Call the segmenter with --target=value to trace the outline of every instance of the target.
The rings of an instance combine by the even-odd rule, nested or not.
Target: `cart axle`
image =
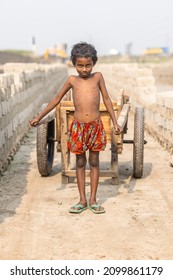
[[[134,144],[134,140],[123,140],[123,143],[128,144]],[[147,144],[147,142],[148,141],[144,140],[144,144]]]

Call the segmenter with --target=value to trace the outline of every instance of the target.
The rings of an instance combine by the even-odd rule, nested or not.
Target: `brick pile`
[[[60,64],[47,65],[43,64],[29,63],[25,64],[21,63],[8,63],[3,66],[3,72],[0,76],[0,173],[4,170],[10,161],[19,146],[21,140],[25,135],[29,129],[29,120],[33,118],[37,114],[39,109],[42,104],[48,102],[53,96],[62,84],[67,75],[67,67]]]
[[[156,84],[154,75],[151,67],[142,67],[137,64],[99,64],[98,70],[102,72],[105,78],[107,87],[110,94],[112,100],[117,100],[118,93],[121,88],[123,88],[125,93],[130,96],[130,102],[132,110],[136,107],[141,107],[141,106],[145,108],[145,126],[152,136],[158,140],[160,144],[168,150],[172,155],[173,151],[173,91],[165,92],[157,92]],[[159,72],[162,73],[162,77],[168,75],[167,71],[164,75],[164,69],[168,69],[164,67]],[[167,84],[169,83],[169,79],[167,77]],[[157,75],[157,79],[159,79],[159,75]],[[159,82],[162,83],[162,80]],[[165,84],[165,78],[164,81]]]

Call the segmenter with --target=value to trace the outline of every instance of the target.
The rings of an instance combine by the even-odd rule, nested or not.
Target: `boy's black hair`
[[[92,61],[93,59],[93,64],[95,65],[97,61],[98,57],[97,56],[97,52],[94,46],[85,42],[81,42],[76,44],[75,44],[72,49],[71,52],[71,58],[70,58],[74,66],[76,63],[76,58],[77,58],[81,57],[80,58],[84,57],[86,58],[91,57]]]

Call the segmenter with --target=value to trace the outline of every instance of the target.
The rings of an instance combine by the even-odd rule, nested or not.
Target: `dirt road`
[[[101,178],[99,187],[98,196],[99,202],[106,208],[106,213],[101,215],[93,214],[89,209],[78,215],[71,214],[67,211],[71,205],[78,202],[78,193],[75,181],[62,189],[61,184],[61,176],[60,171],[61,165],[60,154],[56,152],[53,172],[50,177],[40,177],[37,168],[35,146],[35,131],[33,127],[23,142],[8,170],[1,179],[0,198],[0,259],[14,259],[18,260],[37,259],[41,260],[66,259],[72,260],[85,259],[107,260],[114,259],[173,259],[173,169],[169,165],[169,154],[154,141],[149,135],[145,134],[145,138],[148,142],[145,146],[145,161],[143,178],[138,180],[131,178],[132,170],[132,145],[124,145],[123,154],[119,156],[119,166],[120,182],[119,186],[112,186],[108,178]],[[109,160],[109,150],[101,154],[101,165]],[[87,179],[86,191],[89,195],[89,180]],[[133,131],[133,127],[129,127],[130,135]],[[126,140],[132,137],[128,134]]]

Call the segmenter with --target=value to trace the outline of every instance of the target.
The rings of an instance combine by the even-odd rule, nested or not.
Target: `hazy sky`
[[[76,0],[0,0],[0,49],[32,49],[32,37],[35,36],[37,49],[39,53],[43,53],[46,48],[52,47],[59,43],[68,43],[68,51],[70,51],[72,45],[80,41],[86,41],[95,45],[99,55],[108,54],[111,49],[116,49],[123,53],[125,52],[125,47],[128,43],[132,42],[132,54],[140,54],[146,47],[160,47],[167,46],[173,51],[173,0]]]

